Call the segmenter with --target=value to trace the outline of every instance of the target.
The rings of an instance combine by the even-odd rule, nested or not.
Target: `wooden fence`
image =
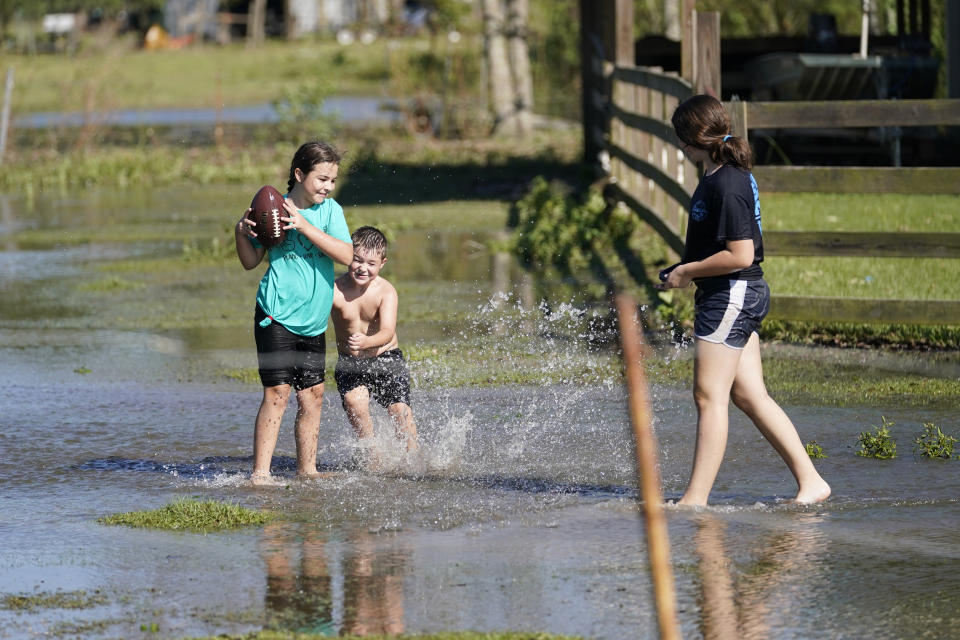
[[[682,254],[689,201],[698,180],[697,168],[682,155],[669,120],[673,110],[684,98],[706,91],[719,95],[719,14],[694,15],[693,28],[698,43],[694,61],[694,81],[660,70],[596,58],[583,68],[604,73],[604,82],[584,80],[590,104],[606,113],[603,160],[609,159],[610,195],[628,206],[657,231],[676,254]],[[960,100],[879,100],[869,101],[779,102],[726,102],[734,125],[734,133],[746,138],[753,129],[772,129],[911,126],[960,126]],[[920,168],[757,166],[753,172],[763,192],[897,193],[936,193],[960,195],[960,167],[924,167]],[[893,230],[882,232],[765,231],[764,242],[766,256],[828,256],[960,258],[960,233],[906,233]],[[773,295],[770,317],[808,321],[867,322],[960,325],[960,300],[894,300]],[[599,143],[599,120],[585,116],[586,138]]]

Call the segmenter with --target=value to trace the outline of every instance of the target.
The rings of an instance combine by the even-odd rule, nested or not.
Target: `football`
[[[285,215],[283,207],[283,195],[276,189],[269,184],[259,189],[252,200],[248,217],[256,223],[252,230],[257,234],[257,240],[265,247],[270,248],[283,242],[286,236],[285,223],[279,219]]]

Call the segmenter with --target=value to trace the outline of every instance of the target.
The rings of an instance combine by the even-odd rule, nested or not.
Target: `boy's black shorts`
[[[342,400],[347,393],[360,386],[366,386],[372,398],[384,407],[397,403],[410,404],[409,372],[401,350],[393,349],[373,358],[365,358],[340,355],[335,370],[335,380]]]
[[[264,387],[270,387],[286,384],[292,385],[298,391],[323,383],[325,379],[325,333],[312,337],[301,336],[290,331],[280,323],[273,321],[263,328],[259,323],[268,316],[257,304],[255,313],[254,328],[260,378]]]

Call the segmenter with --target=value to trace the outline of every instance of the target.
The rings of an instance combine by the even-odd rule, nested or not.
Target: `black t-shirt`
[[[724,281],[733,279],[754,280],[762,278],[763,272],[759,264],[763,259],[763,252],[758,185],[750,172],[733,166],[724,165],[712,174],[702,178],[691,199],[683,263],[699,261],[725,249],[728,241],[752,239],[754,246],[754,263],[743,270],[720,276],[694,279],[698,286],[708,285],[713,281]]]

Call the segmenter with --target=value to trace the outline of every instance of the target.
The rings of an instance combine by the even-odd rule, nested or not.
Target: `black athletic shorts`
[[[301,336],[292,332],[276,321],[271,321],[265,328],[259,324],[268,316],[257,304],[255,313],[254,328],[260,378],[264,387],[270,387],[286,384],[292,385],[297,391],[323,383],[325,378],[325,333],[312,337]]]
[[[769,311],[770,293],[767,283],[762,279],[757,280],[729,280],[698,289],[695,294],[695,318],[694,331],[696,338],[711,342],[724,344],[734,349],[744,349],[752,333],[757,332],[762,321]]]
[[[364,385],[372,397],[381,405],[385,407],[397,403],[410,404],[409,371],[400,349],[393,349],[373,358],[365,358],[340,355],[335,370],[335,379],[342,400],[349,391]]]

